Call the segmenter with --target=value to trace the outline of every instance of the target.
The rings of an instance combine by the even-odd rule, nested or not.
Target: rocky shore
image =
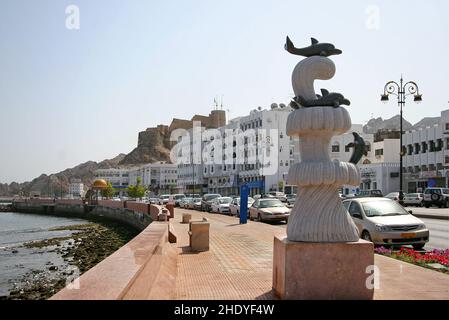
[[[0,299],[15,300],[36,300],[47,299],[81,275],[120,248],[138,234],[138,231],[122,224],[107,220],[100,220],[98,219],[87,224],[77,225],[50,229],[50,231],[62,231],[60,230],[73,231],[70,236],[61,237],[32,242],[25,243],[22,248],[31,249],[42,250],[56,253],[61,259],[62,263],[56,263],[48,260],[45,270],[33,270],[25,275],[25,276],[14,284],[9,296],[0,297]]]

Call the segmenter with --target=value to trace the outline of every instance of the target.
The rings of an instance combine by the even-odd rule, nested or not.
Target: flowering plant
[[[449,271],[449,249],[436,249],[422,253],[409,248],[403,247],[398,251],[394,251],[390,249],[382,247],[377,247],[379,248],[375,248],[375,253],[387,256],[411,263],[423,266],[428,268],[428,264],[437,263],[441,265],[446,267],[446,269],[439,270],[448,273]]]

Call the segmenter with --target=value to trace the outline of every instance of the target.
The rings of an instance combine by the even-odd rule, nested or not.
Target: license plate
[[[416,233],[402,233],[401,236],[402,238],[406,238],[406,239],[410,238],[414,238],[416,235]]]

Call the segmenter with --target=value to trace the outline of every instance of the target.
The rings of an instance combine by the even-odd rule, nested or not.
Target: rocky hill
[[[94,180],[94,171],[98,169],[106,169],[118,166],[119,162],[123,160],[126,155],[124,154],[120,154],[114,158],[99,162],[89,161],[81,164],[73,168],[70,168],[58,173],[48,175],[43,174],[29,182],[22,183],[0,184],[0,196],[11,196],[19,194],[21,192],[25,195],[29,194],[30,191],[39,191],[43,196],[56,194],[58,196],[62,193],[67,193],[69,184],[72,179],[80,179],[85,185],[89,185]]]
[[[434,126],[436,124],[440,123],[441,117],[426,117],[424,118],[414,125],[413,124],[413,129],[416,129],[430,127]]]
[[[138,138],[138,146],[133,150],[120,161],[120,165],[129,166],[155,162],[160,161],[170,161],[170,131],[168,126],[161,125],[154,128],[149,128],[146,130],[139,133]]]
[[[400,117],[401,116],[397,115],[389,119],[384,120],[380,117],[369,120],[367,124],[363,127],[363,132],[368,133],[374,134],[379,130],[383,129],[392,130],[399,130],[400,124]],[[409,130],[413,127],[411,123],[404,119],[403,120],[403,130]]]

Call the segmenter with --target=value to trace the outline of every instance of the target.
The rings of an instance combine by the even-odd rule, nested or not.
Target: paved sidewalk
[[[285,224],[274,225],[249,221],[247,225],[239,225],[239,218],[176,208],[175,213],[175,219],[171,220],[176,232],[179,253],[176,295],[176,299],[220,300],[237,299],[275,299],[272,290],[272,263],[273,239],[274,235],[285,235]],[[375,264],[380,268],[380,288],[375,291],[375,299],[449,299],[449,276],[441,273],[385,257],[376,255]],[[189,251],[188,224],[180,224],[183,211],[192,214],[192,220],[200,220],[206,216],[210,223],[210,250],[206,252],[194,253]]]
[[[425,212],[421,211],[415,210],[412,209],[413,213],[411,214],[419,218],[435,219],[448,220],[449,220],[449,211],[448,209],[444,210],[442,210],[439,212],[435,212],[436,210],[433,211],[433,212],[428,209],[427,208]]]

